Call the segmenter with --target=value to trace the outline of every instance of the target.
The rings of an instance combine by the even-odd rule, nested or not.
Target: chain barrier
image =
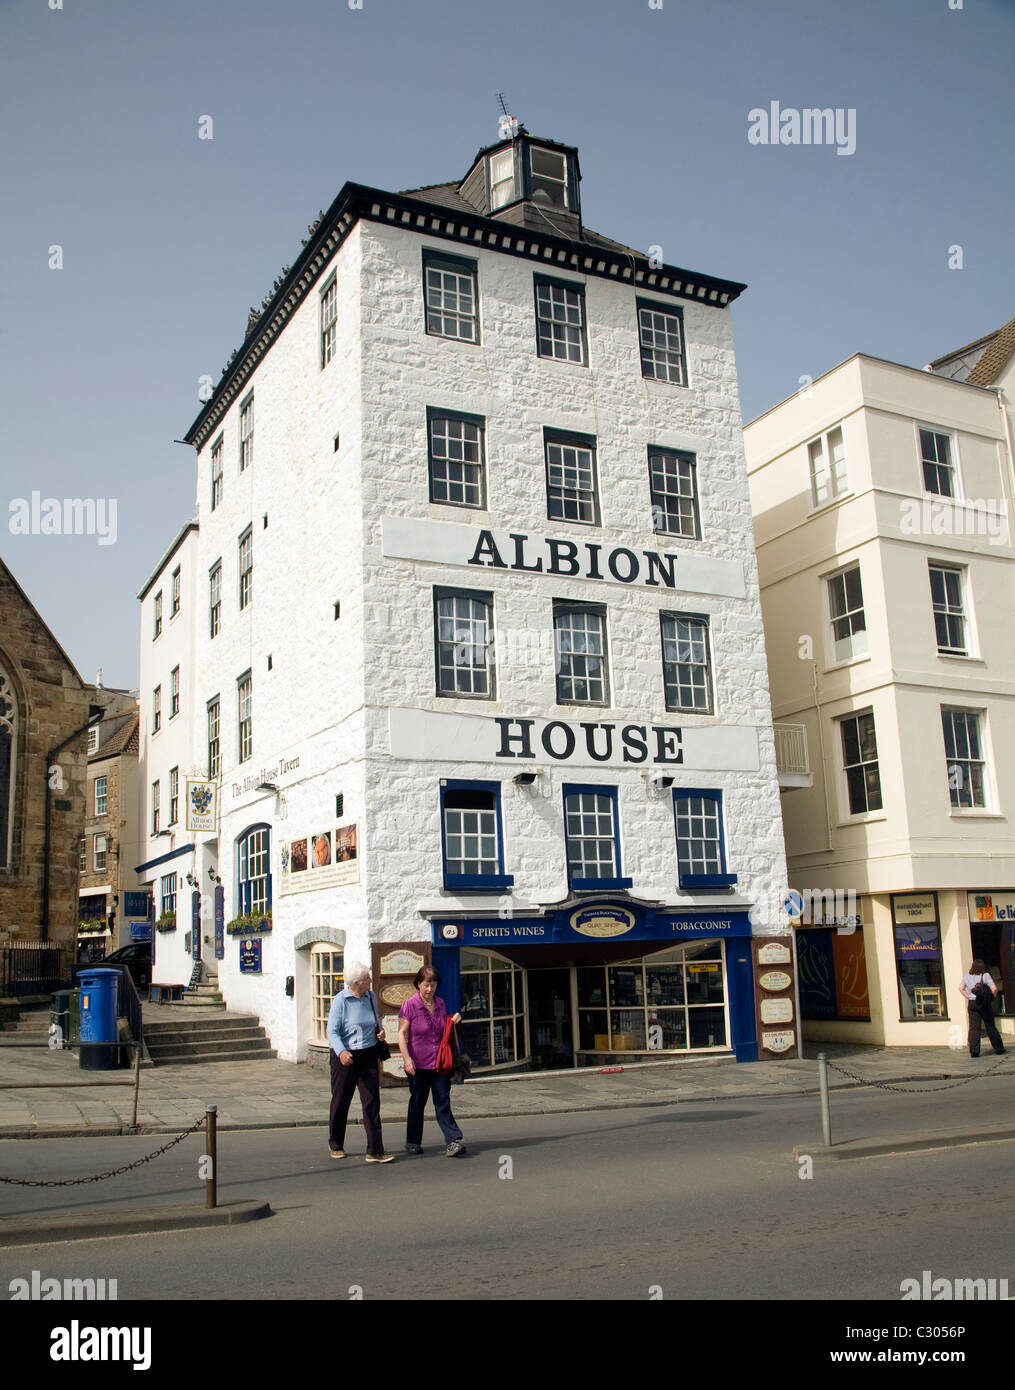
[[[80,1185],[100,1181],[129,1171],[145,1164],[166,1152],[205,1125],[207,1116],[202,1116],[195,1124],[152,1153],[130,1163],[98,1175],[62,1180],[29,1180],[6,1177],[0,1177],[0,1183],[32,1187],[58,1187]]]
[[[989,1076],[1005,1066],[1006,1062],[1013,1054],[1007,1051],[999,1061],[981,1072],[939,1085],[904,1086],[900,1084],[879,1081],[852,1071],[826,1058],[827,1066],[843,1075],[868,1086],[894,1093],[906,1093],[921,1094],[955,1088]]]

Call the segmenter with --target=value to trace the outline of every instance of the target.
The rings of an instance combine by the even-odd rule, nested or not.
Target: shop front
[[[749,917],[744,910],[680,912],[613,900],[594,903],[572,903],[540,917],[507,919],[470,917],[435,918],[432,923],[432,959],[442,976],[442,996],[463,1014],[463,1042],[477,1069],[555,1069],[650,1061],[702,1053],[733,1053],[739,1061],[758,1060]]]

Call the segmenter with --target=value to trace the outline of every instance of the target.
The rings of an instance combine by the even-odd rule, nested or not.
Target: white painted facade
[[[745,433],[775,724],[804,730],[810,774],[784,781],[783,808],[790,882],[797,890],[856,893],[862,922],[870,1018],[857,1002],[856,965],[842,941],[834,946],[838,1017],[804,1018],[805,1036],[906,1045],[964,1046],[967,1009],[957,987],[974,954],[983,953],[996,977],[1010,944],[997,914],[989,932],[977,925],[977,914],[1006,913],[1007,895],[1015,889],[1015,846],[1008,803],[1015,774],[1015,679],[1010,617],[1015,605],[1011,458],[1007,418],[995,390],[857,354],[747,426]],[[848,731],[868,715],[873,719],[879,804],[863,809],[859,788],[851,794],[846,768]],[[860,570],[864,630],[837,642],[835,605],[839,576]],[[980,744],[976,770],[946,745],[946,726],[958,714]],[[838,449],[840,477],[816,498],[811,464]],[[922,467],[930,434],[950,467],[950,483]],[[1009,977],[1002,1031],[1012,1033],[1015,1001]],[[810,981],[816,996],[833,985],[830,975]],[[896,965],[912,949],[915,968]],[[929,488],[951,486],[951,498]]]
[[[508,923],[607,899],[673,913],[755,913],[757,931],[785,931],[770,904],[785,877],[774,748],[729,311],[724,303],[653,294],[645,263],[612,279],[596,261],[548,265],[541,252],[553,240],[500,225],[510,252],[473,227],[464,245],[456,213],[386,211],[381,194],[361,216],[338,220],[333,248],[322,249],[284,303],[270,305],[260,325],[282,324],[264,350],[243,349],[256,364],[236,390],[226,382],[190,434],[198,449],[198,520],[195,549],[193,761],[206,773],[206,708],[217,695],[221,712],[221,822],[218,836],[195,836],[194,872],[204,891],[210,867],[222,877],[227,922],[241,910],[238,844],[256,826],[269,830],[272,925],[260,939],[260,972],[242,973],[238,940],[226,935],[217,974],[229,1008],[258,1015],[281,1058],[305,1060],[310,1036],[310,945],[329,941],[350,960],[367,960],[374,944],[431,941],[433,917]],[[514,880],[497,893],[444,888],[440,785],[455,780],[498,784],[504,873]],[[496,658],[495,699],[438,695],[435,680],[434,587],[492,594]],[[568,886],[562,788],[576,783],[615,790],[623,889],[576,892]],[[608,630],[610,704],[561,705],[556,701],[553,602],[604,604]],[[485,420],[486,505],[482,510],[429,501],[427,408],[457,410]],[[726,868],[737,878],[733,888],[679,888],[672,791],[649,781],[653,769],[682,787],[721,793]],[[709,617],[714,714],[666,711],[659,626],[661,611]],[[547,519],[544,428],[595,436],[600,520],[597,526]],[[424,249],[477,262],[479,343],[426,333],[422,268]],[[551,273],[585,290],[588,366],[539,358],[533,310],[533,273]],[[647,459],[649,445],[696,455],[701,540],[654,532]],[[683,311],[688,387],[642,377],[636,302],[640,296]],[[286,872],[282,848],[339,826],[356,826],[359,858],[320,877]],[[334,274],[338,309],[333,357],[321,366],[321,296]],[[253,745],[241,761],[237,688],[250,673]],[[222,562],[222,624],[210,636],[207,577]],[[250,527],[253,563],[250,602],[240,608],[240,540]],[[253,455],[241,455],[241,412],[253,393]],[[221,447],[222,490],[213,507],[212,457]],[[538,772],[531,787],[512,781],[519,771]],[[632,956],[662,946],[632,941]]]

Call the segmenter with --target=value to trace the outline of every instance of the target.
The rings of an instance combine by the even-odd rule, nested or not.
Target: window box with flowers
[[[156,930],[161,933],[175,931],[177,927],[176,911],[168,911],[162,913],[155,923]]]
[[[97,934],[104,934],[107,929],[106,919],[89,919],[78,923],[78,935]]]
[[[270,909],[266,912],[244,913],[237,916],[225,925],[225,933],[231,936],[247,936],[270,932],[272,928],[272,915]]]

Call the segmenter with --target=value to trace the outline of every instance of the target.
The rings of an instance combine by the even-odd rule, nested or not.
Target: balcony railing
[[[805,725],[792,723],[774,723],[774,729],[777,770],[780,787],[812,786],[813,782],[810,769]]]

